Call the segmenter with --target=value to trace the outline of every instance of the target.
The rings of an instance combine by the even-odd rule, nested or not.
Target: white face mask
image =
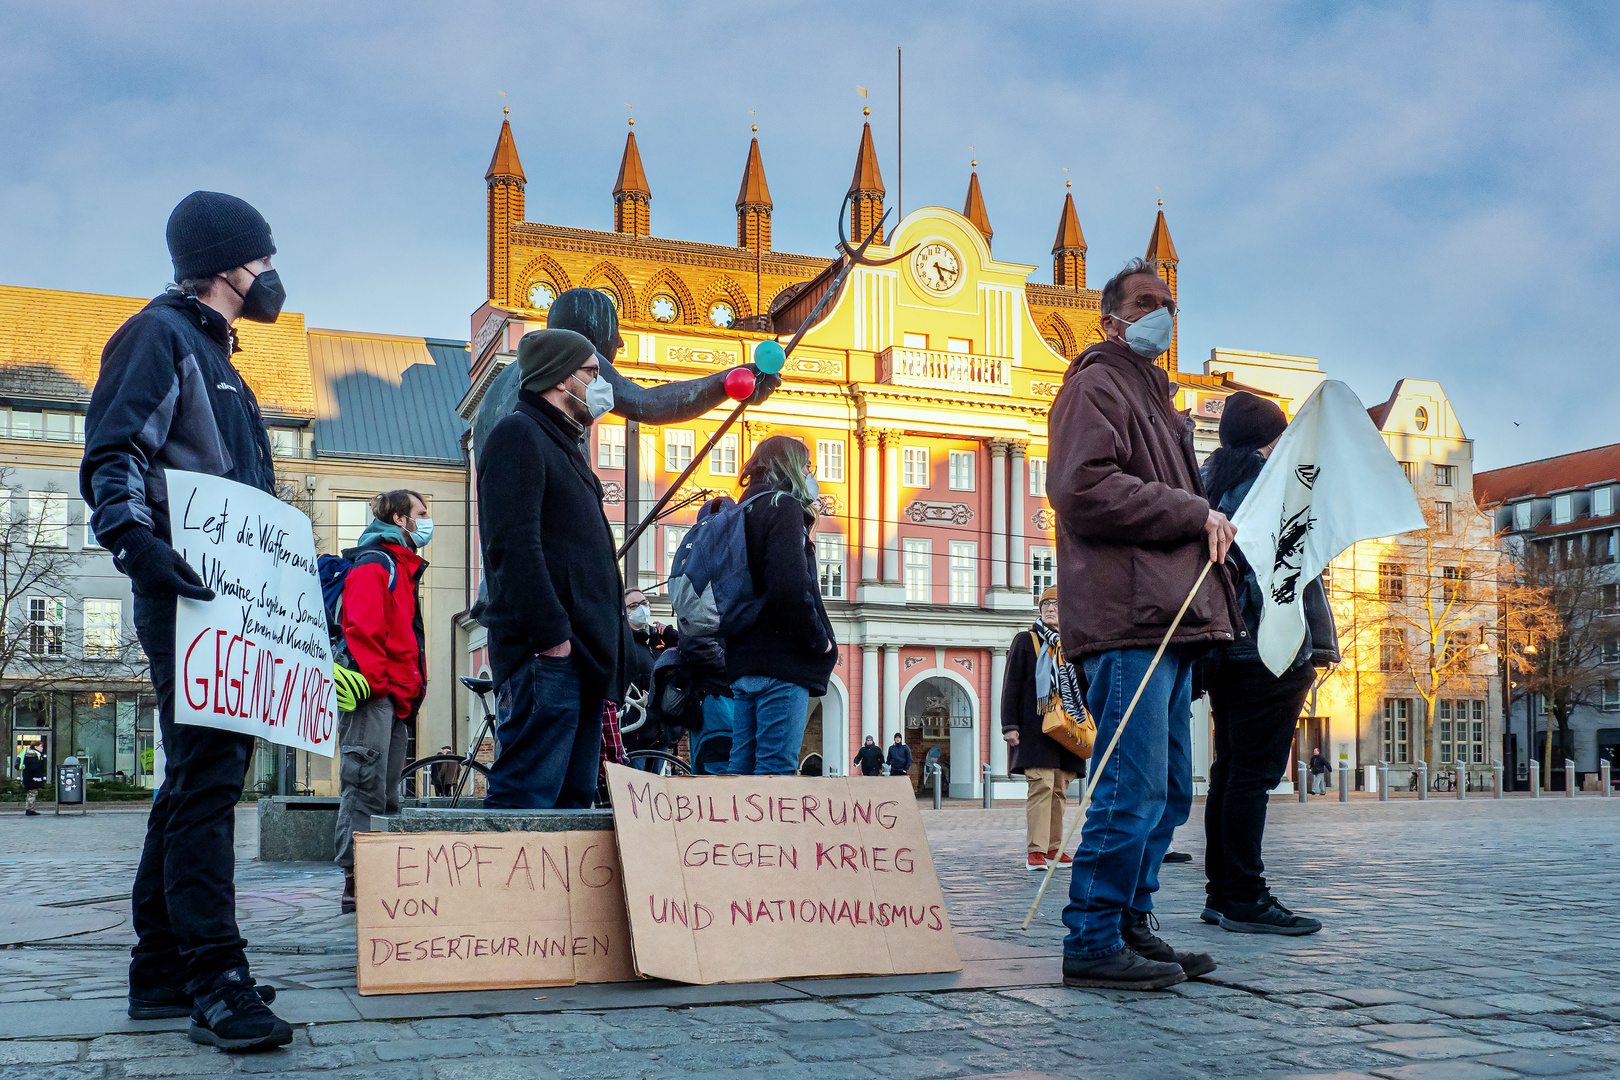
[[[585,396],[582,400],[570,390],[564,391],[585,406],[593,422],[613,409],[614,397],[612,385],[600,374],[585,387],[587,387]],[[570,377],[576,381],[584,382],[576,374]]]
[[[628,620],[633,627],[642,628],[648,625],[650,621],[650,604],[641,604],[630,608],[627,614]]]
[[[1175,326],[1174,317],[1168,307],[1161,307],[1143,316],[1133,323],[1116,314],[1108,316],[1127,327],[1125,334],[1126,343],[1135,353],[1149,359],[1154,359],[1168,350]]]
[[[409,534],[416,548],[420,549],[426,546],[431,538],[434,526],[431,518],[423,517],[414,520],[414,531]]]

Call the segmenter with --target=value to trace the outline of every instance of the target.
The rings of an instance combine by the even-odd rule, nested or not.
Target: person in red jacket
[[[341,664],[335,672],[339,686],[340,805],[336,825],[336,860],[346,874],[341,911],[355,911],[354,831],[369,831],[371,815],[398,813],[398,785],[406,758],[409,727],[425,693],[425,641],[418,594],[420,581],[428,565],[418,552],[429,542],[433,526],[424,498],[415,491],[397,490],[378,495],[371,503],[373,518],[353,548],[341,553],[354,564],[344,580],[341,621],[351,665]]]

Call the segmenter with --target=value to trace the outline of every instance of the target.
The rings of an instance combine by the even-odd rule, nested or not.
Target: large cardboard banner
[[[914,794],[906,778],[661,777],[610,763],[608,771],[638,973],[690,983],[736,982],[813,976],[957,971],[962,967]]]
[[[358,992],[370,994],[537,987],[635,980],[615,837],[612,832],[500,833],[356,833]]]
[[[216,594],[214,601],[178,600],[176,639],[176,720],[181,723],[220,728],[335,757],[337,716],[329,641],[310,520],[301,511],[257,489],[216,476],[166,469],[174,546]]]

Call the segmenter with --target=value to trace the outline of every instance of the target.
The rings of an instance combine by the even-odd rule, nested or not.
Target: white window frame
[[[1454,487],[1455,472],[1456,466],[1437,463],[1434,467],[1435,484],[1439,487]]]
[[[371,520],[370,499],[347,496],[339,496],[336,500],[334,519],[336,546],[336,553],[340,554],[355,545]],[[352,520],[345,522],[346,518],[352,518],[356,513],[359,518],[359,525],[356,529]]]
[[[66,634],[66,598],[29,596],[26,630],[28,641],[23,651],[32,659],[55,659],[64,657]]]
[[[908,446],[901,449],[902,479],[902,486],[925,489],[931,486],[931,468],[930,451],[928,447]]]
[[[597,425],[597,468],[625,469],[626,451],[626,425]]]
[[[929,347],[929,335],[910,332],[903,332],[902,337],[902,347],[909,350],[927,351]]]
[[[1030,566],[1031,595],[1038,601],[1040,595],[1046,588],[1055,587],[1055,549],[1047,546],[1033,546],[1029,548]]]
[[[907,603],[932,603],[931,565],[932,557],[932,540],[917,538],[903,538],[902,543],[902,572]]]
[[[1399,698],[1384,698],[1384,715],[1383,740],[1385,759],[1392,764],[1403,765],[1410,763],[1410,723],[1411,699]]]
[[[1567,493],[1555,496],[1553,500],[1552,523],[1556,525],[1566,524],[1573,520],[1573,499],[1572,494]]]
[[[662,576],[666,583],[672,572],[674,559],[678,555],[680,546],[689,531],[690,526],[678,525],[663,525],[662,529],[663,533],[663,571]],[[667,592],[667,583],[663,590]]]
[[[87,598],[82,601],[83,620],[83,642],[84,656],[88,659],[117,659],[122,639],[122,603],[121,599]]]
[[[976,491],[976,452],[971,450],[950,450],[949,455],[949,490],[971,492]]]
[[[962,355],[972,355],[972,339],[952,337],[947,337],[946,348],[947,353]]]
[[[1603,682],[1601,710],[1607,712],[1620,711],[1620,679],[1607,679]]]
[[[695,431],[690,429],[665,428],[664,433],[664,468],[666,472],[678,475],[690,464],[695,450]]]
[[[1047,457],[1029,457],[1027,461],[1029,488],[1028,495],[1038,497],[1045,498],[1047,481],[1048,461]]]
[[[1441,533],[1449,535],[1453,530],[1453,506],[1451,502],[1437,500],[1435,504],[1437,521],[1436,526]]]
[[[93,531],[91,523],[94,512],[87,502],[81,499],[81,505],[83,512],[83,548],[88,549],[103,549]]]
[[[953,604],[978,605],[978,580],[977,576],[978,544],[973,541],[950,540],[948,548],[949,558],[949,602]]]
[[[846,564],[845,538],[842,534],[834,532],[818,533],[815,539],[816,547],[817,575],[821,596],[825,599],[845,599],[844,583]]]
[[[1592,489],[1591,515],[1594,519],[1611,516],[1614,512],[1613,488],[1608,486]]]
[[[1530,499],[1513,505],[1513,512],[1514,528],[1521,531],[1530,529],[1532,522],[1533,504]]]
[[[738,476],[739,462],[739,446],[737,433],[729,432],[719,438],[709,453],[708,466],[711,475],[733,477]]]
[[[62,492],[48,491],[29,491],[29,519],[35,523],[31,541],[41,547],[67,548],[68,518],[66,497]]]
[[[843,483],[845,479],[845,443],[841,440],[818,439],[816,443],[817,463],[817,482],[826,482]]]

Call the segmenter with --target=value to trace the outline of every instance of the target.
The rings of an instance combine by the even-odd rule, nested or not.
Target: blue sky
[[[1440,380],[1455,403],[1482,469],[1615,441],[1620,398],[1613,357],[1619,336],[1620,5],[1601,3],[1068,0],[1062,3],[489,3],[0,3],[0,283],[149,296],[169,279],[162,225],[175,202],[197,187],[228,191],[253,201],[273,223],[290,304],[316,326],[464,338],[484,289],[484,174],[507,102],[527,174],[529,219],[610,229],[613,183],[631,103],[651,188],[653,234],[729,244],[750,122],[758,122],[779,250],[830,255],[837,205],[850,177],[863,104],[869,104],[891,205],[895,195],[894,46],[905,46],[905,205],[961,205],[975,155],[1000,258],[1039,264],[1045,282],[1067,167],[1088,242],[1092,284],[1144,249],[1160,196],[1181,257],[1182,366],[1197,368],[1213,346],[1313,355],[1372,404],[1404,376]]]

